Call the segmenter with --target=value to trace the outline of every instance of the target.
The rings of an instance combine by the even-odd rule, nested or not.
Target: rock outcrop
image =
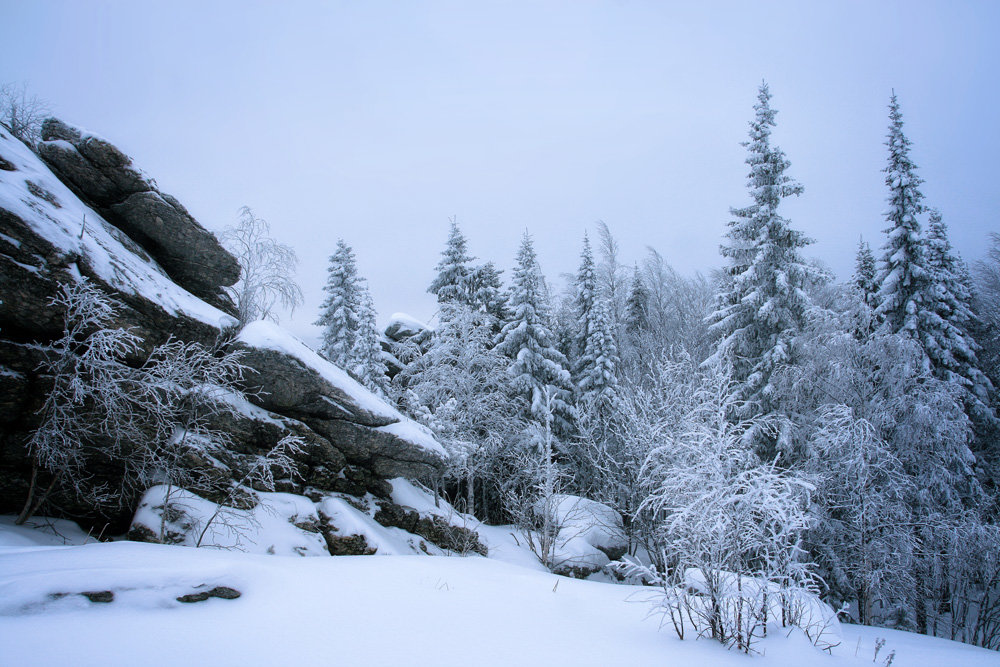
[[[369,468],[379,477],[422,477],[434,474],[445,465],[446,453],[425,428],[406,418],[340,369],[273,324],[261,321],[249,324],[237,337],[236,344],[244,354],[245,362],[257,372],[246,379],[248,395],[262,407],[300,419],[325,438],[353,464]]]
[[[160,192],[154,182],[133,165],[131,158],[105,140],[70,126],[56,119],[49,119],[43,124],[38,153],[49,166],[79,197],[145,249],[175,282],[192,293],[231,313],[232,305],[220,289],[232,285],[239,279],[240,269],[238,264],[213,235],[201,226],[175,198]]]
[[[186,456],[184,465],[209,470],[221,489],[241,478],[241,472],[288,435],[296,435],[304,445],[294,456],[298,475],[277,481],[277,490],[293,494],[305,504],[318,503],[332,494],[359,499],[388,498],[392,488],[387,479],[399,476],[414,478],[439,474],[446,461],[445,452],[426,429],[411,421],[344,372],[272,324],[253,323],[236,338],[232,306],[220,291],[239,277],[238,262],[174,198],[159,191],[128,156],[107,141],[55,120],[45,122],[37,156],[0,126],[0,513],[16,513],[25,497],[32,466],[24,445],[37,424],[37,412],[53,381],[38,371],[48,345],[62,334],[63,312],[50,301],[64,283],[85,278],[121,304],[114,325],[133,331],[145,345],[128,363],[141,364],[154,346],[172,337],[213,346],[223,339],[244,355],[245,397],[233,392],[231,408],[213,416],[210,427],[229,433],[231,444],[227,450]],[[126,499],[125,505],[79,507],[68,494],[56,495],[60,511],[87,524],[111,524],[110,531],[127,528],[141,499]],[[333,542],[341,550],[368,551],[352,534],[334,530],[315,517],[313,545]],[[97,460],[88,472],[113,489],[123,471]],[[153,529],[140,523],[133,527],[138,538]],[[221,500],[208,493],[203,502]],[[448,533],[439,525],[433,535]]]

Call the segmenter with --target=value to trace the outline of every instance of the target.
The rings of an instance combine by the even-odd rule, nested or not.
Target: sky
[[[784,2],[492,1],[169,2],[2,0],[0,82],[25,82],[59,117],[110,139],[213,232],[234,224],[244,204],[271,223],[273,236],[296,249],[305,304],[282,324],[313,343],[328,259],[340,237],[353,247],[383,323],[398,310],[427,321],[437,309],[428,287],[454,215],[469,241],[470,253],[509,270],[525,229],[532,234],[543,270],[554,284],[578,266],[583,234],[603,220],[618,240],[625,264],[641,261],[652,246],[680,273],[706,272],[722,264],[718,251],[732,207],[748,204],[744,142],[758,86],[766,79],[779,112],[773,141],[785,151],[806,192],[782,205],[784,215],[816,241],[805,253],[822,260],[842,279],[849,276],[861,235],[877,249],[883,244],[887,107],[892,90],[898,94],[927,204],[941,209],[955,246],[969,261],[981,257],[991,231],[1000,231],[996,157],[1000,152],[1000,39],[1000,2]]]

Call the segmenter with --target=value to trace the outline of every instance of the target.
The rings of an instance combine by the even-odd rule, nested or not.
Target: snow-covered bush
[[[40,423],[27,444],[33,467],[28,496],[18,521],[23,522],[39,509],[54,490],[69,492],[88,502],[126,502],[155,484],[178,485],[195,491],[219,493],[228,476],[213,474],[212,465],[217,452],[227,449],[231,436],[211,426],[215,417],[236,410],[233,403],[224,399],[244,373],[240,353],[208,348],[198,343],[172,339],[154,348],[141,364],[129,361],[142,356],[142,340],[132,332],[113,326],[119,305],[90,282],[82,279],[64,285],[52,304],[64,309],[64,335],[43,350],[47,358],[40,369],[52,376],[53,386],[40,411]],[[120,469],[120,481],[114,489],[92,482],[86,467],[96,457]],[[207,465],[189,465],[191,456]]]
[[[727,379],[717,374],[707,377],[696,394],[698,405],[682,417],[679,428],[649,453],[641,474],[652,489],[641,508],[653,517],[664,569],[647,573],[664,588],[663,611],[668,614],[678,635],[683,638],[688,624],[700,635],[707,635],[743,652],[751,652],[756,641],[767,634],[769,624],[794,625],[807,629],[813,622],[800,602],[803,596],[817,591],[817,583],[799,545],[808,523],[807,505],[811,484],[777,465],[777,461],[761,462],[747,436],[755,424],[730,422],[732,392]],[[692,576],[700,583],[692,590]],[[760,584],[743,586],[749,580]]]

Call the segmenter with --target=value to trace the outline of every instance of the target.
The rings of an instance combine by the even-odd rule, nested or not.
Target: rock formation
[[[164,193],[125,154],[109,142],[52,118],[44,123],[37,155],[0,126],[0,513],[16,512],[24,500],[31,468],[24,442],[37,425],[36,413],[53,381],[37,371],[49,344],[62,333],[62,312],[50,303],[62,283],[86,278],[122,305],[115,325],[130,329],[144,340],[145,353],[171,337],[210,345],[221,340],[244,355],[246,401],[236,396],[234,408],[215,417],[212,426],[231,434],[233,446],[211,462],[190,457],[189,466],[213,466],[233,480],[247,457],[258,457],[291,433],[306,443],[296,457],[299,477],[281,481],[279,489],[319,502],[333,494],[389,501],[390,478],[402,476],[414,479],[439,475],[447,456],[429,432],[368,391],[344,372],[274,325],[258,322],[237,333],[233,307],[223,289],[239,280],[239,263],[172,197]],[[106,523],[123,532],[140,500],[131,498],[124,506],[77,506],[69,495],[56,496],[54,510],[87,523]],[[383,515],[399,517],[433,536],[449,532],[398,509]],[[342,551],[358,541],[354,535],[341,535],[321,521],[325,541]],[[96,464],[91,473],[114,488],[119,470]]]

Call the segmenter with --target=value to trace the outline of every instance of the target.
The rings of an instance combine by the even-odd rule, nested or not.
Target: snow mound
[[[182,488],[159,485],[151,488],[144,494],[134,517],[130,534],[144,537],[148,540],[191,547],[198,546],[219,549],[233,549],[249,553],[292,556],[328,556],[325,542],[318,532],[319,518],[314,504],[307,498],[293,494],[258,492],[258,504],[250,510],[223,508]]]
[[[558,531],[553,557],[556,573],[584,575],[598,571],[614,559],[620,558],[624,554],[627,544],[621,517],[614,509],[601,503],[582,497],[564,494],[556,494],[544,502],[544,511],[548,512]]]
[[[68,256],[77,256],[102,280],[122,293],[135,295],[158,305],[171,315],[183,315],[220,329],[236,325],[235,319],[203,301],[173,282],[152,258],[122,232],[110,224],[69,190],[29,148],[16,139],[4,128],[0,126],[0,155],[14,170],[0,169],[0,207],[12,213],[25,222],[33,232],[53,244],[58,251]]]

